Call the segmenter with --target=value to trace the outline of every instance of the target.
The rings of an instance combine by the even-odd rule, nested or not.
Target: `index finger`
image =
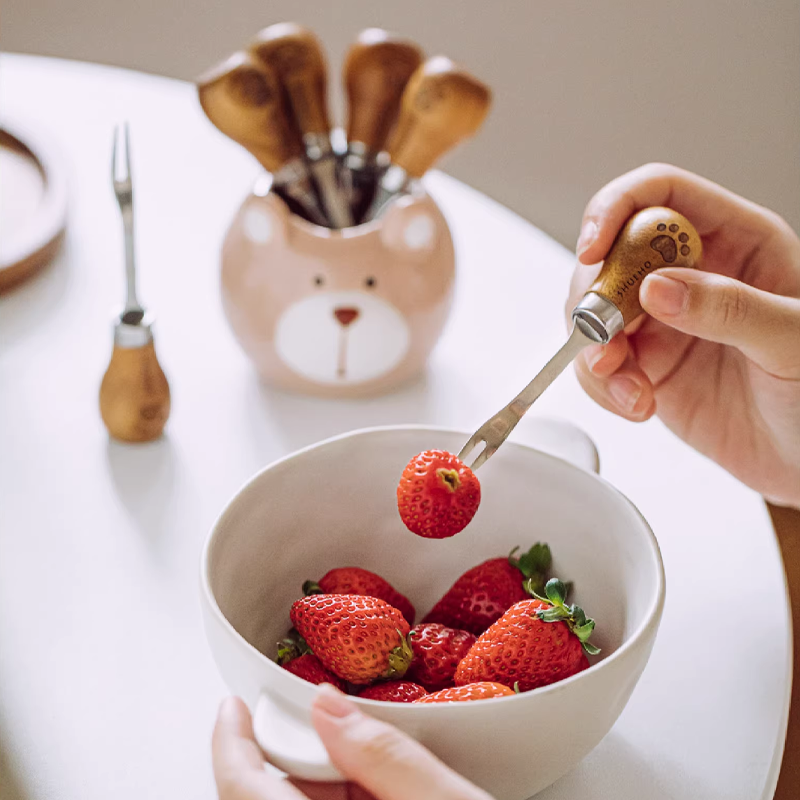
[[[707,179],[683,169],[667,164],[654,163],[637,168],[614,179],[597,192],[587,205],[583,217],[581,240],[590,239],[587,246],[579,250],[579,261],[588,265],[601,261],[607,254],[620,230],[629,217],[637,211],[652,206],[666,206],[683,215],[692,222],[701,237],[711,236],[725,227],[734,223],[740,234],[762,236],[769,233],[769,211]]]
[[[308,800],[308,796],[302,793],[280,777],[265,770],[263,756],[254,736],[251,716],[245,704],[238,698],[227,698],[221,705],[212,738],[212,751],[213,769],[220,800]]]

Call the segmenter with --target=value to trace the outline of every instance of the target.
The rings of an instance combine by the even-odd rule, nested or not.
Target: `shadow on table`
[[[437,363],[416,379],[392,392],[375,397],[360,399],[325,399],[276,389],[259,382],[254,372],[249,389],[244,395],[244,411],[253,432],[253,443],[261,457],[276,452],[290,452],[333,436],[360,428],[390,425],[436,425],[467,430],[476,424],[475,414],[469,412],[474,406],[474,387],[467,385],[462,375],[445,364]]]
[[[254,389],[248,397],[248,409],[252,422],[257,445],[272,450],[276,436],[280,437],[282,449],[292,451],[339,434],[359,428],[387,425],[426,422],[430,416],[430,398],[428,377],[424,376],[392,393],[373,398],[357,399],[323,399],[271,388],[254,379]]]
[[[32,795],[26,791],[23,785],[22,780],[12,764],[9,756],[3,742],[4,737],[0,737],[0,797],[3,800],[32,800]]]
[[[119,498],[143,535],[152,541],[159,539],[166,528],[166,521],[175,483],[175,457],[173,444],[165,437],[151,443],[131,445],[109,439],[107,446],[107,458],[113,485]]]
[[[671,763],[660,758],[656,762],[637,749],[626,739],[612,731],[578,768],[562,778],[553,786],[536,795],[536,800],[554,800],[558,798],[613,798],[617,800],[673,800],[677,798],[699,800],[726,800],[725,794],[718,788],[698,783],[696,775],[687,774],[679,764]],[[625,776],[624,781],[620,781],[621,774]]]

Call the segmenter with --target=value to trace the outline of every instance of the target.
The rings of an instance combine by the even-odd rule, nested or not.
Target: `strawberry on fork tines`
[[[453,454],[439,450],[427,450],[412,458],[404,470],[397,488],[398,509],[402,520],[409,530],[422,537],[438,539],[451,537],[465,528],[477,512],[481,497],[480,483],[472,470]]]

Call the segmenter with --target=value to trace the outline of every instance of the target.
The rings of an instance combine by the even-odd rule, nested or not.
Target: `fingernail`
[[[589,220],[582,227],[576,246],[576,255],[579,257],[593,244],[597,237],[598,229],[596,222]]]
[[[623,412],[628,413],[632,412],[642,393],[642,387],[634,380],[626,376],[615,376],[610,379],[609,386],[609,392],[614,401]]]
[[[648,276],[642,287],[642,300],[647,309],[655,313],[674,316],[682,313],[687,306],[689,293],[688,286],[682,281],[655,273]]]
[[[586,361],[588,367],[591,372],[594,368],[604,356],[606,352],[605,347],[601,345],[591,345],[586,348],[584,352]]]
[[[320,686],[315,702],[316,707],[331,716],[339,718],[346,717],[356,712],[357,710],[353,703],[345,695],[329,684],[324,684]]]

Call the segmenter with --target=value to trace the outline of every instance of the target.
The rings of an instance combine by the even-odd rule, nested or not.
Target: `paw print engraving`
[[[673,263],[676,259],[678,255],[680,242],[680,254],[687,257],[691,251],[687,243],[689,239],[688,233],[683,232],[679,232],[679,226],[674,223],[669,225],[669,232],[672,234],[677,234],[677,243],[673,236],[665,232],[652,239],[650,243],[650,247],[661,255],[661,256],[666,263]],[[668,226],[664,223],[660,223],[656,226],[658,231],[666,231]]]

